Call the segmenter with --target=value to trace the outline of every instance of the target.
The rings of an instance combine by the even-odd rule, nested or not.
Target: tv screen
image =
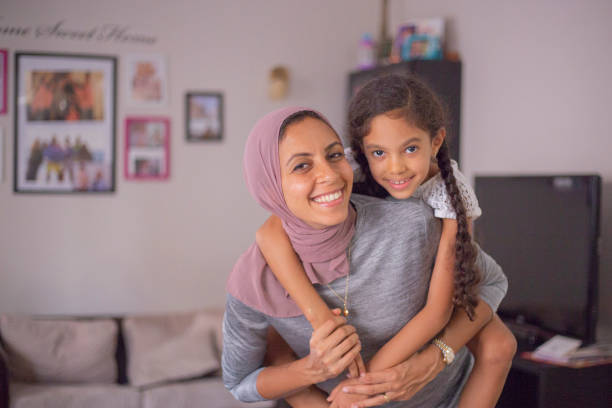
[[[502,318],[532,325],[547,331],[580,339],[586,344],[594,342],[596,321],[598,257],[599,216],[601,181],[599,176],[478,176],[475,180],[475,189],[483,214],[475,223],[474,227],[476,240],[502,267],[509,281],[508,292],[498,311]]]

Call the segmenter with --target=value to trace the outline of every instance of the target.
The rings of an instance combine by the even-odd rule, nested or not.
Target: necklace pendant
[[[349,313],[348,309],[345,307],[343,311],[344,316],[347,317],[348,317]]]

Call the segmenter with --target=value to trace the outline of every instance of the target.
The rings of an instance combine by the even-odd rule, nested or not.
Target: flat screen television
[[[537,336],[528,330],[520,333],[530,333],[532,344],[540,337],[540,343],[552,334],[560,334],[580,339],[586,344],[594,343],[597,317],[598,258],[600,214],[601,179],[599,175],[561,175],[557,176],[476,176],[475,189],[483,214],[474,224],[475,239],[502,267],[509,281],[508,291],[498,310],[500,316],[520,332],[520,326],[535,328],[549,336]]]

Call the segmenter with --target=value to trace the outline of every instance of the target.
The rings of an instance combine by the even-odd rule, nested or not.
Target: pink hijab
[[[279,155],[279,131],[284,120],[292,114],[308,109],[297,107],[290,107],[271,112],[256,123],[247,140],[244,156],[244,175],[248,189],[260,205],[281,218],[283,226],[302,261],[305,271],[312,283],[326,284],[348,274],[349,266],[346,251],[353,236],[356,214],[353,208],[349,205],[349,215],[343,223],[320,230],[314,229],[292,214],[286,205],[282,191]],[[290,297],[267,265],[257,245],[253,244],[237,261],[228,279],[227,290],[231,295],[248,306],[274,317],[291,317],[303,315],[297,305]]]

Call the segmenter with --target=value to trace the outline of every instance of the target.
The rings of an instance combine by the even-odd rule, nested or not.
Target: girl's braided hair
[[[389,75],[372,80],[359,90],[350,103],[348,123],[348,134],[354,157],[360,166],[365,181],[355,184],[354,192],[380,197],[385,197],[389,195],[387,191],[375,181],[370,171],[366,157],[362,147],[364,137],[369,133],[372,119],[379,115],[384,114],[394,118],[403,118],[409,123],[426,131],[433,140],[440,129],[445,128],[446,124],[445,110],[435,93],[421,81],[413,77],[398,75]],[[453,303],[457,306],[464,308],[470,318],[474,319],[474,309],[477,303],[477,286],[480,280],[480,274],[475,264],[477,252],[469,232],[466,211],[451,165],[449,149],[445,139],[436,156],[438,167],[457,217],[457,229],[455,249],[455,266]]]

